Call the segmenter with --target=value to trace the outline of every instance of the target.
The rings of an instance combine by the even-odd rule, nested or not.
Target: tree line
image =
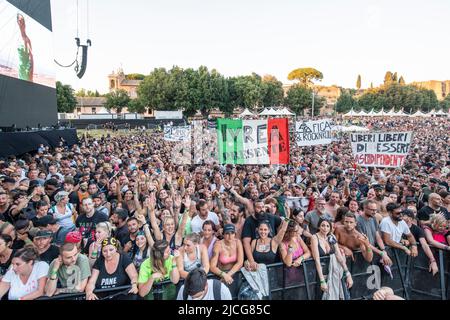
[[[203,65],[197,69],[190,68],[184,69],[175,65],[169,70],[162,68],[155,68],[149,75],[142,77],[142,75],[131,77],[142,80],[137,89],[138,98],[132,100],[125,90],[117,90],[104,95],[106,99],[105,107],[120,113],[126,106],[129,112],[143,113],[147,110],[184,110],[185,116],[193,116],[197,111],[206,116],[211,110],[216,108],[228,115],[232,114],[235,108],[240,107],[255,110],[264,107],[270,107],[287,106],[294,112],[301,115],[307,110],[311,109],[313,96],[311,86],[312,82],[323,78],[323,74],[312,68],[302,68],[293,70],[289,75],[289,80],[299,80],[284,93],[282,82],[272,75],[261,76],[255,73],[247,75],[232,77],[226,77],[214,69],[210,70]],[[314,96],[315,112],[317,115],[326,102],[324,98]],[[99,96],[94,92],[81,90],[76,94],[80,96]],[[59,83],[56,91],[67,94],[67,87]],[[70,109],[65,105],[61,109]]]
[[[432,110],[443,110],[448,113],[450,105],[450,95],[447,95],[444,100],[438,101],[435,92],[415,85],[406,85],[403,76],[398,77],[397,72],[393,73],[388,70],[385,75],[383,85],[377,88],[373,88],[373,85],[368,89],[362,92],[360,91],[361,85],[361,76],[358,75],[356,86],[358,90],[341,88],[341,94],[336,103],[336,112],[341,113],[345,113],[351,110],[359,111],[363,110],[368,112],[372,109],[377,112],[383,110],[388,111],[393,110],[397,112],[402,109],[405,113],[414,113],[419,110],[423,112],[429,112]]]

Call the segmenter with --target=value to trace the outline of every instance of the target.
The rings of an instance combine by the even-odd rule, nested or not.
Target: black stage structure
[[[12,155],[20,155],[31,152],[36,152],[40,145],[49,146],[53,148],[59,146],[63,138],[64,142],[64,145],[71,146],[78,143],[78,139],[76,129],[54,129],[50,130],[29,131],[23,132],[0,132],[0,157],[6,157]]]

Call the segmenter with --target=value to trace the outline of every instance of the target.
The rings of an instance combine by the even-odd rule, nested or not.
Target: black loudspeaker
[[[77,74],[77,76],[81,79],[83,76],[86,70],[87,62],[87,54],[88,46],[91,46],[91,41],[89,40],[87,40],[87,44],[85,45],[81,45],[82,49],[82,57],[81,66]]]

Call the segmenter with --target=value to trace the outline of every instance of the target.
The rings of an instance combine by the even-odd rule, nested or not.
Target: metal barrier
[[[393,279],[381,265],[379,256],[374,256],[374,260],[370,263],[364,260],[361,252],[354,252],[355,260],[347,259],[347,264],[352,276],[354,284],[349,291],[350,300],[371,299],[373,294],[377,289],[378,285],[390,287],[398,295],[408,300],[429,299],[447,300],[449,290],[450,256],[447,252],[434,248],[432,250],[439,268],[439,273],[433,277],[428,271],[428,259],[419,245],[418,249],[419,255],[415,258],[409,257],[401,250],[385,248],[393,262],[391,269]],[[282,263],[267,265],[269,278],[269,300],[321,300],[321,293],[319,279],[316,271],[314,259],[310,258],[302,263],[301,267],[287,267]],[[112,289],[95,290],[94,293],[102,295],[102,300],[114,299],[127,294],[131,287],[131,285]],[[85,293],[75,293],[73,294],[64,294],[51,297],[42,297],[38,300],[85,300]],[[237,300],[240,287],[246,281],[240,271],[234,275],[234,284],[230,289],[233,300]],[[162,293],[166,287],[174,285],[169,281],[165,281],[158,284],[159,289],[150,291],[154,294],[154,300],[162,300]],[[324,266],[329,263],[329,256],[321,257],[321,264]],[[183,283],[182,279],[177,286],[177,292]],[[209,274],[207,278],[216,278],[214,274]],[[133,299],[143,299],[134,295]]]

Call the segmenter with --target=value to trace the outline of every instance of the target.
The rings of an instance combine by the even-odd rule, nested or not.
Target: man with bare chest
[[[363,256],[366,261],[371,262],[373,258],[373,253],[368,238],[364,235],[356,230],[356,217],[353,213],[349,212],[344,216],[343,225],[336,226],[335,235],[338,241],[340,249],[343,249],[346,256],[350,256],[354,259],[353,255],[353,251],[360,250]]]

